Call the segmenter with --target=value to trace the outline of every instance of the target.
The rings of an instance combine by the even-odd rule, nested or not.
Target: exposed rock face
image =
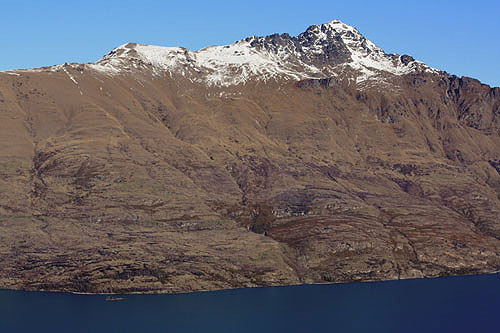
[[[128,44],[118,48],[94,64],[74,64],[0,73],[0,288],[97,292],[174,292],[265,285],[388,279],[499,271],[500,263],[500,91],[469,78],[458,78],[430,68],[408,56],[386,54],[351,27],[334,21],[310,28],[295,38],[286,34],[249,38],[226,47],[214,47],[199,51]]]

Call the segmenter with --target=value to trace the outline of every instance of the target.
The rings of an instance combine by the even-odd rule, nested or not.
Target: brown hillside
[[[500,263],[500,89],[488,87],[475,80],[426,71],[387,77],[383,85],[362,86],[349,79],[349,74],[327,79],[250,81],[226,87],[209,86],[182,76],[139,74],[107,75],[86,65],[70,64],[56,70],[22,71],[0,74],[0,288],[94,292],[174,292],[267,285],[409,278],[499,271]]]

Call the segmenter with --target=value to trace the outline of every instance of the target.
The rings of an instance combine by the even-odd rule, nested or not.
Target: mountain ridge
[[[233,44],[220,46],[208,46],[196,51],[191,51],[182,47],[168,47],[127,43],[117,47],[95,63],[87,64],[90,68],[113,75],[132,70],[142,70],[151,65],[154,75],[163,75],[167,72],[184,75],[190,80],[215,86],[227,86],[241,84],[251,79],[266,81],[270,79],[283,79],[287,80],[316,79],[342,75],[344,71],[354,70],[356,83],[367,81],[384,81],[383,75],[390,74],[399,75],[422,71],[437,71],[407,55],[388,54],[367,39],[354,28],[338,20],[333,20],[327,23],[309,26],[303,33],[293,37],[287,34],[274,34],[263,37],[254,36],[239,40]],[[51,70],[58,70],[60,66],[50,66]]]

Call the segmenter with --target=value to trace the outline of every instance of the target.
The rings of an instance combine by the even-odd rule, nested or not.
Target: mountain
[[[492,88],[468,77],[460,78],[432,68],[408,55],[387,54],[353,28],[337,20],[310,27],[295,38],[286,34],[246,38],[231,45],[209,47],[195,52],[179,47],[160,47],[131,43],[119,46],[94,64],[75,63],[0,73],[0,288],[92,292],[179,292],[242,287],[349,281],[380,280],[496,272],[500,269],[500,88]]]

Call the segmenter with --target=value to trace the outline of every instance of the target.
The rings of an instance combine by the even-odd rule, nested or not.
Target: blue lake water
[[[174,295],[127,295],[124,301],[105,301],[106,296],[12,291],[0,291],[0,332],[217,332],[431,332],[500,332],[500,274],[490,275],[380,282],[327,285],[310,285],[286,287],[257,288]]]

